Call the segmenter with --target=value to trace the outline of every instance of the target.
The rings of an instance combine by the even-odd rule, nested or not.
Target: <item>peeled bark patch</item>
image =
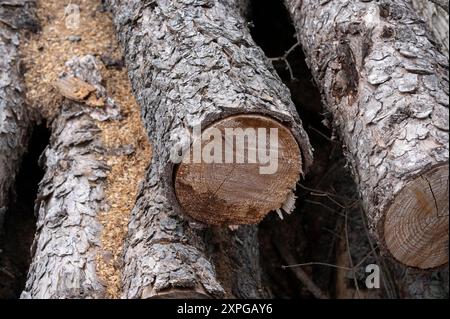
[[[148,4],[135,0],[109,1],[118,34],[122,43],[133,90],[142,110],[143,121],[153,145],[154,156],[158,159],[151,168],[159,178],[164,195],[178,214],[186,213],[208,223],[225,224],[255,223],[272,209],[281,207],[282,200],[288,197],[287,185],[292,188],[301,173],[306,171],[312,160],[311,147],[288,91],[263,53],[254,43],[239,10],[240,2],[233,0],[221,1],[199,0],[190,1],[182,0],[177,1],[159,0]],[[187,198],[187,189],[180,189],[181,207],[176,197],[173,179],[175,164],[171,158],[172,151],[181,143],[184,149],[189,147],[190,133],[195,127],[208,128],[231,116],[246,114],[258,114],[279,123],[278,127],[290,132],[297,145],[289,148],[292,153],[297,151],[296,155],[289,154],[291,160],[301,159],[301,165],[296,166],[296,172],[279,173],[278,177],[287,179],[285,183],[269,185],[262,191],[255,191],[258,198],[257,204],[254,197],[245,198],[242,194],[225,206],[221,194],[216,198],[211,197],[216,191],[217,181],[205,188],[202,180],[197,181],[202,185],[191,185],[196,182],[190,177],[190,181],[183,181],[183,187],[198,189],[200,193],[192,192],[191,197],[201,209],[200,214]],[[254,175],[250,167],[246,189],[263,187],[257,182],[274,182]],[[226,177],[236,164],[214,166],[215,175]],[[213,219],[203,216],[211,214],[205,210],[218,208],[220,217]],[[266,194],[272,204],[262,203],[261,194]],[[186,166],[181,165],[178,175],[187,173]],[[267,191],[281,185],[277,192],[267,195]],[[247,129],[245,121],[241,120],[242,129]],[[227,216],[224,210],[231,208]],[[228,189],[233,183],[225,185]],[[228,201],[230,195],[224,195]],[[292,171],[295,166],[288,166]],[[280,163],[284,160],[278,157]]]
[[[211,224],[249,224],[258,223],[270,211],[280,208],[294,188],[301,172],[301,159],[299,147],[291,132],[282,125],[268,117],[256,115],[237,115],[218,121],[203,132],[202,136],[198,137],[189,153],[182,159],[187,162],[180,164],[176,172],[175,183],[176,193],[184,212],[196,220]],[[207,156],[197,163],[193,162],[198,155]],[[196,152],[200,154],[191,154]]]
[[[449,102],[448,61],[433,41],[423,20],[418,17],[407,1],[341,1],[285,0],[293,19],[302,45],[315,80],[321,91],[324,102],[333,118],[333,123],[342,140],[359,189],[372,231],[384,251],[406,265],[421,268],[432,268],[448,263],[448,207],[448,203],[449,117]]]

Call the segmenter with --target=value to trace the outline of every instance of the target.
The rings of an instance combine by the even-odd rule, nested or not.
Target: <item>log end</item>
[[[273,210],[279,209],[288,198],[300,177],[302,166],[300,149],[294,137],[288,128],[277,121],[265,116],[252,114],[253,115],[237,115],[226,118],[215,123],[202,132],[202,155],[214,154],[216,160],[207,164],[208,158],[203,157],[200,163],[195,163],[192,159],[196,150],[195,141],[191,147],[191,154],[185,155],[183,162],[178,166],[175,177],[175,191],[181,207],[186,214],[198,221],[212,225],[226,225],[255,224],[262,220],[265,215]],[[245,141],[241,145],[238,140]]]
[[[394,258],[406,265],[417,268],[426,269],[438,267],[448,263],[449,232],[449,194],[448,179],[449,165],[445,164],[431,169],[417,177],[406,185],[399,193],[387,211],[384,226],[384,237],[387,247]]]

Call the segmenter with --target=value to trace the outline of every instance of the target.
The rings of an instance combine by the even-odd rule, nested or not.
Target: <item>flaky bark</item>
[[[67,62],[68,72],[58,86],[63,93],[71,90],[67,83],[82,83],[95,89],[89,96],[85,96],[86,102],[77,102],[65,99],[58,114],[52,124],[50,144],[40,159],[46,172],[40,186],[35,210],[38,215],[37,230],[32,249],[32,260],[25,289],[20,298],[101,298],[105,296],[105,289],[96,273],[95,259],[100,243],[101,225],[96,215],[107,208],[104,199],[104,187],[108,167],[101,155],[105,152],[100,139],[100,130],[95,119],[106,120],[117,116],[117,108],[112,100],[106,97],[105,89],[100,85],[101,77],[94,56],[87,56],[80,58],[76,57]],[[94,100],[103,101],[106,105],[93,107],[87,105]],[[73,87],[73,92],[81,92],[78,87]],[[66,79],[79,79],[71,82]]]
[[[122,276],[123,290],[123,298],[172,298],[249,297],[256,298],[264,296],[261,280],[256,226],[248,226],[238,229],[237,234],[226,230],[206,229],[198,223],[186,221],[181,215],[175,213],[158,186],[159,179],[151,169],[141,187],[136,204],[133,210],[126,242],[124,248],[124,268]]]
[[[285,0],[291,14],[315,80],[321,91],[324,102],[333,118],[333,122],[345,145],[368,217],[372,233],[377,236],[380,245],[405,264],[422,268],[436,267],[448,262],[448,97],[448,61],[428,38],[424,22],[419,19],[405,1],[345,1]]]
[[[110,1],[117,31],[125,51],[125,55],[134,92],[141,107],[144,123],[154,147],[155,165],[152,169],[160,181],[162,192],[177,213],[189,213],[187,206],[182,210],[175,198],[173,180],[174,167],[171,152],[181,144],[183,149],[189,148],[190,132],[196,126],[200,125],[204,128],[230,115],[251,114],[257,113],[276,119],[289,129],[300,146],[304,172],[311,162],[311,151],[309,143],[287,89],[282,83],[261,50],[256,47],[238,10],[238,1],[156,1],[146,5],[139,1],[131,0],[124,1]],[[206,201],[201,194],[192,193],[199,199],[199,206],[219,209],[219,201]],[[234,224],[231,217],[228,224]],[[222,219],[219,223],[228,223]]]
[[[232,247],[228,256],[236,255],[243,260],[248,256],[246,263],[242,262],[239,267],[249,267],[245,272],[236,272],[236,276],[254,275],[240,281],[233,278],[221,281],[210,258],[212,246],[204,240],[206,234],[201,225],[191,221],[183,215],[174,193],[173,176],[174,165],[169,154],[177,142],[186,142],[190,130],[196,125],[206,126],[229,115],[245,113],[264,113],[288,124],[300,145],[306,168],[311,163],[311,153],[307,138],[286,89],[267,62],[261,50],[256,48],[238,12],[237,1],[155,1],[149,4],[133,0],[123,1],[109,1],[118,34],[123,46],[132,86],[142,111],[143,120],[153,146],[153,158],[147,178],[143,184],[129,224],[129,232],[124,251],[123,294],[125,298],[252,296],[262,296],[256,287],[260,286],[258,263],[259,253],[254,249],[255,244],[244,252]],[[257,239],[251,231],[244,240],[227,234],[228,241],[253,241]],[[234,283],[245,285],[249,288],[237,287]],[[226,256],[221,260],[232,260]],[[216,266],[221,267],[221,261]]]
[[[412,0],[413,7],[417,12],[418,16],[422,18],[426,21],[429,28],[432,32],[435,38],[443,53],[448,57],[449,55],[449,20],[448,5],[448,1],[441,1],[446,3],[446,7],[443,2],[439,4],[439,1],[421,0]]]
[[[143,183],[139,192],[136,204],[131,214],[127,239],[124,246],[124,269],[122,274],[123,292],[123,298],[138,298],[179,297],[194,298],[210,296],[223,297],[224,290],[216,278],[214,267],[205,254],[206,248],[201,235],[179,215],[174,212],[163,193],[158,174],[151,170]],[[156,165],[154,156],[151,164]]]
[[[0,235],[2,231],[4,215],[6,213],[9,202],[9,198],[22,157],[26,150],[31,128],[31,119],[30,112],[25,105],[24,94],[24,87],[20,67],[19,46],[21,39],[21,31],[26,30],[36,31],[37,27],[37,22],[34,13],[34,1],[0,1],[0,123]]]

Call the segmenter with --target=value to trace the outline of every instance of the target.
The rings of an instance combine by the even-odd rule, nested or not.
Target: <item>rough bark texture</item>
[[[194,126],[200,125],[204,128],[215,121],[234,114],[260,113],[277,119],[291,130],[300,146],[304,166],[303,172],[310,165],[312,156],[309,143],[287,89],[282,83],[261,50],[256,47],[240,15],[237,1],[156,1],[146,4],[139,1],[130,0],[126,1],[111,1],[111,7],[119,37],[123,45],[128,68],[134,92],[141,107],[145,126],[153,143],[157,166],[151,168],[160,175],[161,182],[159,186],[168,200],[174,203],[174,210],[181,212],[174,195],[172,182],[173,164],[170,158],[171,150],[189,147],[189,135]]]
[[[214,227],[206,232],[206,240],[208,244],[208,252],[212,257],[218,274],[218,278],[222,285],[225,291],[225,297],[244,298],[267,298],[271,295],[264,286],[262,280],[263,275],[261,265],[258,236],[258,227],[253,225],[240,226],[235,230],[231,230],[226,228]]]
[[[96,119],[114,119],[117,115],[117,108],[112,100],[106,97],[105,89],[100,85],[101,77],[94,56],[80,57],[75,57],[66,64],[69,70],[64,79],[75,77],[91,85],[96,88],[95,95],[107,104],[103,107],[91,107],[82,102],[76,102],[65,99],[59,113],[53,121],[50,144],[41,157],[41,163],[47,172],[41,182],[35,208],[38,215],[37,231],[32,248],[33,259],[29,271],[26,286],[20,298],[104,298],[105,290],[96,273],[95,257],[100,244],[101,226],[96,215],[106,208],[103,191],[108,167],[101,156],[105,152],[100,140],[100,130],[96,123]]]
[[[438,6],[448,13],[449,13],[449,1],[447,0],[428,0]]]
[[[255,298],[264,296],[260,277],[259,254],[256,232],[256,226],[249,226],[235,234],[226,230],[206,229],[198,223],[186,221],[182,216],[174,212],[170,204],[157,187],[159,180],[150,169],[146,179],[142,184],[129,226],[129,232],[124,249],[124,268],[122,277],[123,287],[123,298],[195,298],[218,297],[250,297]],[[216,274],[215,267],[220,274]]]
[[[343,141],[367,212],[371,231],[379,240],[382,247],[386,249],[386,235],[394,236],[395,257],[404,263],[421,268],[435,267],[448,262],[448,194],[448,92],[448,61],[429,39],[425,24],[404,1],[343,1],[285,0],[291,14],[316,83],[321,90],[324,102],[333,118],[333,122]],[[416,198],[411,190],[433,167],[438,167],[441,178],[438,203],[433,198],[433,190],[419,189]],[[394,230],[385,235],[384,221],[391,205],[399,195],[412,199],[403,206],[415,205],[411,211],[402,208],[390,215],[396,218]],[[419,209],[422,204],[435,208],[429,210]],[[431,210],[430,216],[412,215],[417,214]],[[404,230],[407,235],[402,238]]]
[[[272,116],[290,127],[301,147],[306,168],[311,162],[311,152],[309,144],[286,88],[275,74],[260,49],[256,48],[238,12],[237,1],[155,1],[148,3],[133,0],[125,1],[110,1],[116,27],[123,46],[132,86],[142,110],[142,117],[153,146],[153,157],[147,178],[143,184],[129,224],[129,233],[125,248],[123,280],[123,296],[127,298],[228,296],[228,292],[218,280],[213,265],[208,256],[211,249],[204,241],[205,233],[197,223],[190,221],[183,215],[175,196],[172,178],[173,170],[170,151],[176,143],[186,143],[189,132],[196,125],[206,126],[228,115],[246,113],[260,113]],[[248,260],[254,274],[259,274],[257,256],[253,248],[252,259]],[[258,296],[252,289],[235,288],[236,294]],[[253,283],[248,287],[258,287],[259,283]],[[232,248],[233,254],[242,255]]]
[[[14,185],[15,177],[20,166],[22,156],[25,152],[30,134],[31,124],[31,119],[30,112],[25,105],[24,96],[24,88],[20,66],[19,51],[19,45],[21,38],[20,32],[24,30],[36,31],[38,25],[34,13],[34,1],[8,1],[0,0],[0,7],[0,127],[0,235],[2,231],[4,215],[6,213],[9,202],[11,191],[11,187]]]
[[[160,182],[159,177],[151,170],[142,185],[131,217],[128,236],[124,246],[124,268],[122,276],[123,290],[123,298],[189,297],[205,297],[209,295],[220,297],[225,293],[217,280],[213,266],[205,254],[206,247],[201,237],[196,230],[185,222],[181,216],[174,212],[169,203],[158,186]],[[156,157],[153,157],[152,165],[156,165]]]
[[[397,264],[391,263],[388,262],[389,270],[388,270],[391,274],[394,281],[397,293],[397,298],[408,299],[449,299],[449,273],[448,269],[429,271],[431,272],[426,272]]]
[[[417,12],[418,16],[425,20],[429,28],[432,32],[435,38],[443,53],[448,57],[449,55],[449,20],[448,5],[448,1],[442,1],[447,3],[445,8],[444,3],[439,4],[429,0],[412,0],[413,7]]]

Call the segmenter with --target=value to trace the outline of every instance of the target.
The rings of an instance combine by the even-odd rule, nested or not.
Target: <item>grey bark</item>
[[[449,269],[436,270],[429,272],[425,272],[400,265],[387,262],[388,270],[391,274],[394,280],[398,297],[404,299],[449,299]]]
[[[262,270],[259,250],[258,227],[253,225],[240,226],[235,230],[231,230],[218,227],[215,227],[207,231],[205,240],[208,242],[208,253],[212,258],[218,273],[218,279],[222,284],[226,293],[226,297],[250,299],[270,297],[270,293],[263,284],[262,279]]]
[[[449,103],[448,60],[429,40],[424,22],[419,19],[405,1],[347,1],[285,0],[296,27],[298,40],[302,45],[315,81],[320,89],[323,99],[344,144],[347,157],[351,164],[367,214],[371,230],[383,247],[382,226],[383,214],[398,192],[406,183],[424,170],[440,163],[448,163],[448,107]]]
[[[24,86],[20,66],[19,45],[22,40],[24,30],[36,31],[38,27],[34,12],[34,1],[8,1],[0,0],[0,7],[0,120],[0,234],[2,233],[3,221],[10,201],[10,197],[17,173],[20,166],[22,156],[26,151],[31,128],[31,115],[25,104],[24,93]]]
[[[447,0],[428,0],[438,6],[448,13],[449,13],[449,1]]]
[[[246,113],[260,113],[272,116],[289,126],[300,144],[306,168],[310,165],[312,159],[310,146],[287,89],[282,83],[261,50],[254,43],[239,11],[238,1],[181,0],[177,1],[159,0],[146,3],[135,0],[111,0],[109,4],[114,16],[114,22],[122,45],[134,93],[141,108],[143,120],[153,147],[153,158],[147,178],[142,187],[137,204],[132,213],[125,251],[125,266],[123,274],[124,297],[131,298],[156,297],[172,290],[184,288],[188,295],[223,296],[224,290],[207,255],[208,248],[201,231],[195,229],[182,213],[175,196],[172,182],[173,164],[170,158],[170,151],[177,142],[185,143],[190,130],[199,123],[203,127],[228,115]]]
[[[131,214],[127,239],[124,246],[124,267],[122,275],[123,293],[123,298],[150,298],[175,296],[176,297],[204,297],[209,296],[220,297],[224,296],[224,290],[217,280],[214,267],[205,254],[206,248],[199,230],[186,223],[181,216],[175,213],[158,186],[160,182],[154,171],[149,171],[148,175],[143,183],[139,192],[136,204]],[[156,164],[153,156],[152,165]]]
[[[417,12],[419,16],[426,21],[428,26],[433,34],[436,40],[438,45],[441,47],[442,51],[448,58],[449,54],[449,24],[448,1],[413,0],[412,1],[413,7]]]
[[[97,276],[95,259],[100,245],[101,225],[96,215],[107,208],[104,197],[105,180],[109,169],[102,157],[105,153],[100,137],[100,129],[97,124],[96,119],[104,120],[117,118],[117,107],[111,99],[106,97],[105,89],[100,85],[101,79],[97,63],[92,55],[79,58],[75,57],[66,63],[69,70],[63,77],[73,76],[94,86],[98,97],[105,97],[107,106],[103,109],[65,99],[58,114],[52,122],[50,144],[42,155],[40,160],[46,172],[40,184],[35,209],[38,216],[37,229],[32,249],[32,258],[25,289],[20,298],[101,298],[105,296],[105,288]]]

